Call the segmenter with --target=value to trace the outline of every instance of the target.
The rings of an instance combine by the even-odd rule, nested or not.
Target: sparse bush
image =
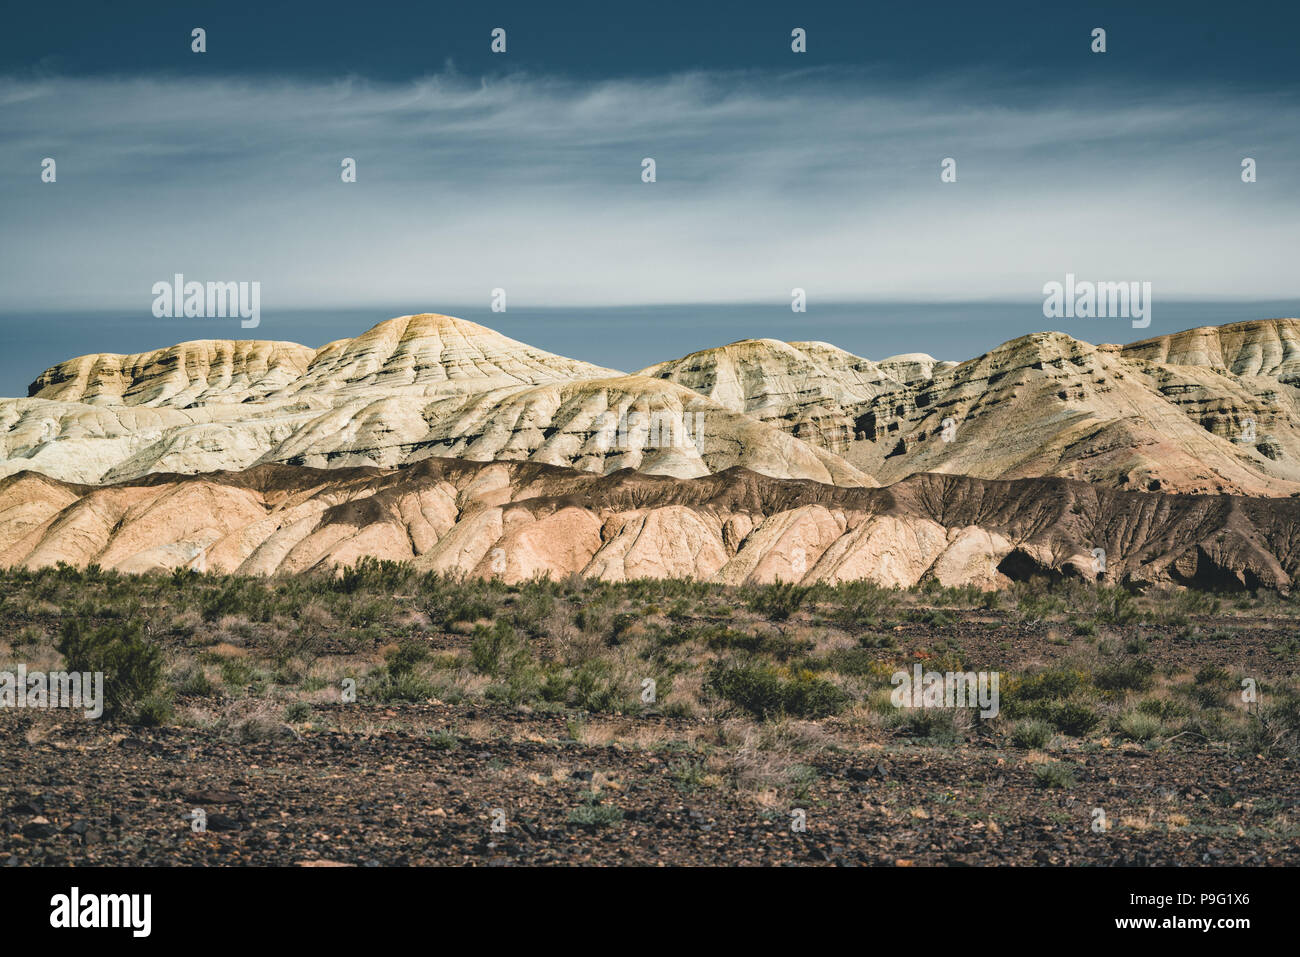
[[[470,646],[471,661],[474,668],[481,673],[495,678],[511,666],[514,660],[523,650],[513,629],[507,622],[498,620],[490,628],[480,625],[476,627]]]
[[[1099,620],[1109,625],[1117,627],[1128,624],[1141,616],[1131,593],[1122,587],[1101,585],[1096,588],[1096,615]]]
[[[1038,787],[1046,789],[1054,788],[1067,789],[1075,785],[1074,766],[1064,762],[1051,762],[1034,765],[1033,774],[1035,783]]]
[[[1139,712],[1156,718],[1165,723],[1184,717],[1188,714],[1188,707],[1172,699],[1162,698],[1149,698],[1138,703],[1137,708]]]
[[[287,735],[289,731],[283,722],[267,714],[254,714],[239,722],[234,729],[236,737],[241,743],[250,744],[268,742],[276,740]]]
[[[1095,710],[1083,704],[1068,702],[1049,707],[1047,718],[1061,733],[1076,737],[1084,737],[1099,724],[1101,719]]]
[[[823,717],[836,713],[845,706],[849,697],[835,685],[808,672],[802,672],[788,680],[783,679],[774,668],[758,665],[727,667],[717,664],[711,670],[706,684],[712,692],[760,719],[785,715],[810,718]]]
[[[460,746],[460,737],[455,732],[443,729],[434,731],[430,733],[429,742],[430,746],[436,750],[453,750]]]
[[[424,610],[434,628],[446,629],[458,622],[475,622],[496,617],[498,604],[493,598],[492,583],[479,581],[472,582],[450,577],[431,575],[425,578],[420,587],[420,591],[425,594]]]
[[[1164,735],[1166,729],[1158,717],[1139,711],[1134,711],[1123,716],[1118,723],[1118,731],[1125,737],[1135,741],[1149,741]]]
[[[233,689],[242,689],[248,686],[253,680],[253,668],[249,663],[243,660],[234,658],[229,658],[221,661],[220,667],[222,682],[226,687]]]
[[[830,653],[825,660],[826,668],[843,675],[860,676],[874,676],[884,669],[875,652],[861,647],[848,649],[838,649]]]
[[[386,657],[386,666],[389,674],[395,677],[400,677],[412,673],[417,665],[427,660],[430,654],[428,646],[420,642],[414,641],[405,641]]]
[[[908,708],[899,710],[895,719],[895,727],[912,737],[921,740],[930,745],[949,746],[958,743],[961,737],[955,722],[956,716],[954,710],[937,708]]]
[[[835,606],[832,615],[835,621],[845,628],[854,629],[877,623],[883,610],[897,601],[897,593],[867,580],[838,583],[834,586],[821,586],[820,596]]]
[[[371,556],[365,556],[352,566],[343,568],[333,580],[333,590],[347,595],[362,591],[393,594],[411,585],[416,575],[410,563],[378,559]]]
[[[378,701],[387,703],[399,701],[414,702],[423,702],[437,696],[437,689],[428,681],[411,672],[405,672],[395,675],[385,671],[381,673],[378,681],[368,686],[367,691]]]
[[[92,628],[75,619],[65,624],[56,649],[65,657],[68,670],[79,672],[103,672],[104,714],[111,718],[127,719],[142,717],[135,712],[140,704],[158,691],[163,677],[162,650],[145,639],[142,627],[137,623],[116,623]],[[160,716],[159,706],[155,703],[150,706],[148,718],[152,719]]]
[[[284,712],[284,716],[286,721],[291,724],[302,723],[308,720],[311,716],[313,712],[312,706],[308,702],[302,701],[294,701],[287,705]]]
[[[165,693],[154,693],[140,701],[136,709],[136,721],[140,726],[155,727],[168,724],[172,719],[174,711],[172,699]]]
[[[1036,700],[1063,699],[1087,687],[1088,679],[1086,674],[1076,669],[1058,668],[1046,670],[1024,678],[1015,686],[1014,694],[1017,699]]]
[[[1245,749],[1253,753],[1275,756],[1289,755],[1300,757],[1300,693],[1287,692],[1274,702],[1263,707],[1253,714],[1240,740]]]
[[[950,612],[940,609],[922,609],[909,612],[908,620],[936,628],[949,628],[955,623],[955,619]]]
[[[216,692],[216,688],[203,669],[198,666],[191,666],[177,676],[175,687],[176,693],[183,696],[202,697],[210,696]]]
[[[1148,690],[1152,685],[1155,668],[1153,663],[1145,659],[1134,659],[1110,665],[1098,671],[1093,678],[1094,685],[1102,690],[1115,691],[1135,690],[1140,691]]]
[[[611,678],[608,664],[602,661],[591,661],[585,663],[575,671],[569,686],[569,699],[573,706],[583,710],[595,712],[616,711],[622,699],[622,694],[616,682]]]
[[[704,786],[706,776],[704,762],[695,760],[683,759],[671,764],[670,771],[676,785],[679,789],[687,793],[691,793],[698,790]]]
[[[739,632],[721,625],[714,625],[702,629],[699,633],[711,650],[737,650],[756,655],[771,657],[783,662],[812,649],[812,643],[777,633]]]
[[[607,827],[622,821],[624,815],[622,810],[616,807],[601,804],[591,800],[571,810],[568,819],[570,823],[588,827]]]
[[[1016,748],[1031,749],[1040,749],[1046,747],[1050,742],[1054,732],[1053,727],[1045,721],[1037,719],[1026,719],[1015,724],[1011,733],[1012,742]]]
[[[746,600],[747,605],[751,611],[777,621],[787,620],[800,608],[813,590],[813,586],[803,586],[793,583],[779,582],[771,585],[757,586],[749,590]]]

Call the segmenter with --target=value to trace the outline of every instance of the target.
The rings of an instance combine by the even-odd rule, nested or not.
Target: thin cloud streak
[[[781,300],[800,285],[813,300],[1027,298],[1063,274],[1152,281],[1156,297],[1294,297],[1294,230],[1300,218],[1300,109],[1288,99],[1146,96],[1099,87],[1014,99],[977,76],[919,88],[884,86],[861,72],[811,71],[784,75],[696,73],[657,79],[587,83],[520,75],[490,82],[445,74],[397,86],[363,81],[0,79],[0,200],[6,209],[0,308],[147,308],[151,283],[180,271],[199,279],[260,280],[267,303],[281,307],[408,300],[428,303],[486,301],[492,288],[506,287],[512,303],[538,305]],[[1238,173],[1243,155],[1259,160],[1260,182],[1243,185]],[[958,160],[958,183],[941,184],[938,164],[948,155]],[[58,183],[39,183],[40,160],[58,160]],[[340,160],[357,159],[359,182],[339,182]],[[641,183],[641,159],[657,159],[658,183]]]

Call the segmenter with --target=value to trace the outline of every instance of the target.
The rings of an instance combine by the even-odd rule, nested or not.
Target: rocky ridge
[[[1055,331],[1020,337],[959,365],[916,353],[873,362],[825,343],[746,340],[649,367],[631,375],[544,352],[458,318],[424,313],[385,321],[362,335],[313,349],[291,343],[199,341],[135,356],[100,355],[68,360],[39,375],[26,398],[0,400],[0,476],[30,470],[73,483],[110,484],[156,473],[202,474],[276,463],[320,468],[397,467],[434,457],[533,462],[609,475],[624,468],[689,480],[741,467],[769,476],[853,487],[886,485],[925,471],[993,478],[1068,477],[1117,489],[1277,497],[1300,493],[1300,321],[1284,318],[1189,330],[1123,346],[1090,344]]]
[[[254,574],[293,573],[350,565],[364,556],[411,562],[419,569],[519,580],[576,574],[614,581],[645,577],[686,577],[732,584],[868,580],[895,587],[926,581],[991,588],[1038,575],[1146,585],[1163,581],[1207,587],[1288,589],[1300,563],[1300,500],[1120,491],[1065,479],[993,480],[925,473],[886,488],[849,488],[798,480],[778,480],[738,468],[688,481],[625,470],[606,476],[533,463],[480,463],[432,458],[393,471],[370,468],[319,469],[274,465],[198,476],[152,475],[110,486],[73,485],[28,471],[0,480],[0,566],[96,565],[132,573],[181,568]]]

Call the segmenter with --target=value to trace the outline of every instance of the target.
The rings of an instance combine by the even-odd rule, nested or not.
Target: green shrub
[[[454,750],[460,745],[460,738],[455,732],[448,730],[437,730],[430,733],[429,743],[431,747],[437,750]]]
[[[562,669],[555,668],[548,670],[539,689],[539,695],[545,701],[555,703],[563,703],[567,701],[572,683],[570,678]]]
[[[1130,592],[1120,586],[1097,586],[1096,595],[1096,614],[1100,620],[1113,626],[1121,626],[1136,620],[1140,615]]]
[[[302,701],[295,701],[286,706],[284,714],[286,722],[292,724],[305,722],[310,718],[313,712],[312,706],[308,702]]]
[[[908,620],[937,628],[944,628],[951,627],[955,622],[955,618],[950,612],[940,609],[923,609],[909,612]]]
[[[222,682],[226,687],[242,689],[248,686],[253,681],[253,667],[245,661],[233,658],[222,659],[220,666]]]
[[[1137,709],[1140,713],[1152,716],[1164,722],[1170,721],[1178,718],[1185,717],[1188,713],[1187,707],[1172,699],[1150,698],[1138,702]]]
[[[841,583],[834,586],[822,586],[824,598],[836,607],[831,616],[843,627],[853,629],[878,621],[881,612],[888,606],[892,606],[896,598],[896,592],[864,579]]]
[[[457,622],[474,622],[484,619],[495,619],[497,612],[497,602],[492,596],[491,583],[479,582],[472,583],[455,581],[435,575],[425,579],[423,588],[430,591],[425,600],[425,611],[434,627],[446,628]]]
[[[1205,665],[1198,670],[1194,677],[1195,683],[1200,686],[1209,686],[1225,691],[1234,687],[1233,679],[1227,670],[1221,667],[1210,665]]]
[[[706,627],[698,632],[711,650],[739,650],[758,655],[769,656],[783,662],[813,649],[812,642],[778,634],[736,631],[719,624]]]
[[[1096,673],[1093,678],[1094,684],[1100,689],[1110,691],[1120,691],[1131,690],[1142,691],[1147,690],[1152,686],[1155,667],[1153,663],[1146,659],[1134,659],[1107,666]]]
[[[367,694],[381,702],[423,702],[437,696],[437,690],[431,682],[418,675],[412,670],[402,670],[396,673],[385,667],[372,674],[366,685]]]
[[[1252,753],[1281,757],[1288,755],[1300,758],[1300,694],[1288,691],[1281,694],[1279,699],[1252,714],[1240,740],[1242,745]]]
[[[616,682],[611,678],[609,664],[603,661],[595,660],[584,663],[574,672],[569,687],[569,701],[575,708],[595,712],[606,712],[618,710],[623,699],[623,695]]]
[[[250,620],[266,620],[269,614],[267,589],[250,579],[231,577],[224,580],[216,590],[205,593],[199,603],[204,620],[215,621],[227,615],[244,615]]]
[[[630,613],[621,613],[614,616],[611,626],[611,642],[617,644],[624,638],[634,625],[641,621],[640,616]]]
[[[866,634],[859,637],[858,642],[860,648],[895,649],[898,644],[896,637],[890,634]]]
[[[953,710],[936,708],[908,708],[899,711],[895,719],[895,726],[909,735],[931,745],[951,745],[957,743],[961,737],[954,722],[955,714]]]
[[[1048,711],[1048,720],[1062,733],[1075,737],[1084,737],[1100,723],[1100,717],[1094,709],[1079,703],[1067,702],[1051,706]]]
[[[1054,732],[1053,727],[1045,721],[1038,719],[1027,719],[1016,723],[1011,732],[1012,741],[1015,747],[1027,749],[1037,749],[1045,747],[1050,742]]]
[[[192,666],[177,677],[175,688],[177,693],[185,696],[204,697],[214,694],[216,689],[202,667]]]
[[[834,684],[826,680],[801,672],[798,676],[784,684],[784,700],[783,709],[786,714],[800,717],[815,718],[828,716],[839,712],[848,703],[848,696]]]
[[[824,717],[842,710],[849,697],[834,684],[803,671],[786,681],[773,668],[757,665],[726,667],[719,663],[712,667],[706,683],[709,690],[759,719],[788,715],[798,717]]]
[[[139,725],[153,727],[164,725],[171,721],[173,714],[173,703],[169,695],[161,693],[152,694],[140,701],[136,709],[136,720]]]
[[[670,772],[677,787],[683,792],[692,793],[704,786],[706,775],[706,768],[703,761],[681,759],[671,765]]]
[[[569,823],[590,827],[603,827],[610,826],[619,822],[623,819],[623,811],[619,808],[592,802],[588,802],[572,809],[568,817]]]
[[[1067,698],[1076,692],[1086,688],[1089,683],[1087,674],[1074,669],[1061,668],[1047,670],[1021,679],[1014,687],[1013,696],[1017,701],[1057,700]]]
[[[755,586],[747,595],[747,604],[750,610],[773,620],[782,621],[791,617],[803,604],[813,590],[813,586],[802,586],[794,583],[778,582],[771,585]]]
[[[1074,769],[1072,765],[1062,762],[1053,762],[1045,764],[1034,765],[1033,773],[1036,785],[1041,788],[1056,788],[1067,789],[1075,785]]]
[[[829,669],[843,675],[860,676],[874,675],[879,667],[876,654],[868,648],[861,647],[849,649],[838,649],[827,655],[826,664]]]
[[[481,673],[495,678],[510,668],[523,649],[512,627],[505,621],[499,620],[489,628],[482,625],[476,626],[470,645],[471,662],[474,668]]]
[[[332,582],[332,590],[346,594],[352,594],[360,591],[393,594],[411,585],[415,575],[410,563],[378,559],[372,556],[364,556],[354,565],[342,569]]]
[[[157,692],[163,677],[162,650],[145,639],[139,623],[115,623],[93,628],[77,620],[70,620],[64,625],[57,649],[65,657],[67,670],[79,672],[103,672],[104,714],[111,718],[129,719],[144,700]],[[150,712],[156,717],[157,706],[153,705]]]
[[[398,677],[412,673],[416,665],[425,661],[429,658],[430,654],[428,646],[422,642],[414,641],[404,641],[397,648],[386,657],[386,665],[388,673],[394,677]]]
[[[1125,737],[1135,741],[1149,741],[1164,735],[1166,728],[1158,717],[1138,711],[1133,711],[1123,716],[1118,723],[1118,730]]]

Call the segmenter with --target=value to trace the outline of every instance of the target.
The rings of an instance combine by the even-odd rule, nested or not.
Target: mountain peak
[[[349,391],[374,388],[411,394],[435,395],[620,374],[611,370],[537,349],[473,322],[444,314],[426,313],[395,317],[378,324],[353,339],[338,340],[318,350],[306,372],[287,392]]]

